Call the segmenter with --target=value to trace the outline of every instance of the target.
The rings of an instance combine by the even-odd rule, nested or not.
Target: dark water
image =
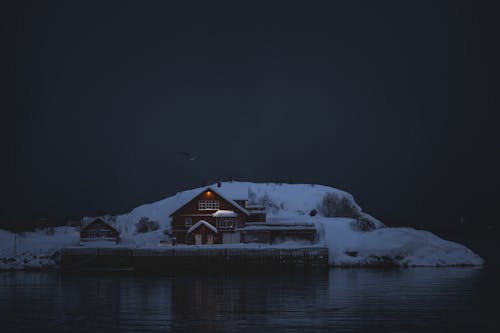
[[[88,274],[82,275],[58,273],[14,272],[0,273],[0,332],[217,332],[401,332],[496,331],[500,317],[497,293],[500,274],[495,267],[479,268],[417,268],[385,271],[368,269],[333,269],[324,274],[307,274],[223,275],[189,274],[173,276],[145,276],[129,274]]]

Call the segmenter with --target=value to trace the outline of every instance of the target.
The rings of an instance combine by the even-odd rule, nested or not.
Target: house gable
[[[249,215],[248,211],[235,202],[209,187],[207,187],[173,212],[170,216],[172,219],[171,223],[172,231],[179,243],[193,243],[192,235],[202,233],[202,234],[213,233],[213,243],[218,244],[222,243],[222,238],[224,233],[233,233],[235,228],[244,226]]]
[[[84,232],[91,229],[96,228],[94,229],[107,230],[112,231],[118,233],[116,229],[112,226],[103,220],[99,218],[95,219],[89,223],[81,229],[81,232]]]
[[[216,233],[218,232],[217,228],[216,228],[206,221],[204,220],[200,220],[189,228],[187,232],[188,234],[193,232],[199,228],[205,227],[208,232],[208,230],[214,233]]]
[[[112,226],[103,220],[99,218],[97,218],[82,228],[80,232],[80,239],[99,239],[103,238],[110,239],[118,239],[119,235],[118,231]]]
[[[247,216],[249,215],[248,211],[233,200],[227,198],[218,192],[209,187],[207,188],[183,205],[170,214],[170,217],[177,215],[190,215],[194,214],[203,215],[212,215],[215,211],[220,210],[236,210],[240,214]],[[219,201],[218,207],[213,209],[209,208],[200,209],[199,201]]]

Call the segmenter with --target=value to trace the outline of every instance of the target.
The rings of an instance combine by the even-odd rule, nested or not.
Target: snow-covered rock
[[[321,240],[329,249],[330,264],[334,266],[443,266],[480,265],[484,263],[483,259],[461,244],[445,240],[429,232],[410,228],[382,228],[371,231],[361,232],[353,229],[354,220],[346,218],[334,218],[326,219],[317,219],[318,228],[323,230],[321,234]]]

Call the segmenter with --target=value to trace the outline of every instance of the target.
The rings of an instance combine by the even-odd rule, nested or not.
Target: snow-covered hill
[[[444,240],[428,232],[415,230],[410,228],[387,228],[378,220],[363,212],[355,202],[351,194],[331,187],[308,184],[291,184],[232,182],[223,182],[219,188],[217,184],[209,185],[227,198],[236,199],[247,199],[254,203],[266,206],[268,221],[307,222],[315,223],[319,231],[319,243],[329,247],[331,264],[339,266],[358,266],[384,264],[390,263],[405,266],[478,265],[484,263],[481,258],[462,245]],[[175,195],[154,203],[139,206],[127,214],[103,217],[121,232],[122,245],[138,247],[158,246],[159,241],[165,238],[164,231],[170,229],[170,214],[202,191],[205,187],[180,192]],[[78,235],[73,229],[56,228],[56,234],[41,241],[38,233],[25,233],[23,241],[28,244],[25,250],[29,252],[30,244],[33,251],[47,255],[52,254],[55,248],[78,244]],[[347,217],[326,217],[323,201],[327,194],[333,195],[349,208]],[[7,264],[5,258],[13,255],[11,246],[13,235],[6,232],[0,232],[0,268],[3,260],[5,266],[13,266],[12,260]],[[158,230],[145,233],[137,233],[135,225],[143,216],[160,224]],[[360,220],[365,229],[374,229],[369,231],[360,231]],[[314,216],[309,215],[314,209],[319,213]],[[339,211],[333,212],[333,216],[339,216]]]
[[[382,228],[367,232],[353,231],[352,225],[353,219],[337,218],[330,219],[320,218],[320,223],[324,228],[324,242],[329,246],[330,264],[337,266],[367,266],[394,265],[407,267],[416,266],[451,266],[482,265],[485,261],[469,249],[460,244],[442,239],[430,232],[408,228]]]
[[[237,182],[223,182],[219,188],[216,184],[208,185],[229,199],[248,199],[260,205],[266,206],[268,222],[277,221],[298,222],[311,221],[309,214],[312,210],[318,210],[324,196],[328,193],[333,193],[340,198],[344,198],[354,206],[356,211],[359,211],[359,216],[371,221],[377,227],[385,227],[382,223],[369,215],[362,212],[360,207],[356,204],[352,195],[346,192],[328,186],[305,184],[286,184]],[[142,217],[147,217],[152,220],[158,221],[161,229],[156,233],[161,237],[161,230],[170,229],[170,214],[202,191],[204,187],[179,192],[175,195],[154,203],[139,206],[127,214],[114,217],[112,222],[121,233],[121,238],[136,243],[146,241],[135,233],[135,223]]]

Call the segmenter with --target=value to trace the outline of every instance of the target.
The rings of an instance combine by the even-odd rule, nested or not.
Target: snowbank
[[[16,234],[6,231],[0,229],[0,270],[19,269],[42,269],[56,266],[57,256],[57,252],[61,247],[72,246],[79,244],[79,233],[74,227],[57,227],[52,234],[42,230]]]
[[[289,184],[234,182],[225,182],[219,187],[215,184],[209,186],[226,197],[233,199],[248,199],[251,204],[266,207],[268,222],[307,223],[316,223],[320,236],[319,242],[329,247],[331,264],[337,266],[365,266],[382,265],[415,266],[472,265],[481,265],[484,260],[462,245],[444,240],[428,232],[415,230],[410,228],[387,228],[381,222],[362,211],[351,194],[331,187],[308,184]],[[115,226],[120,233],[120,246],[141,247],[149,247],[158,246],[161,240],[165,239],[164,232],[170,230],[170,214],[202,191],[205,187],[180,192],[172,196],[157,202],[140,206],[124,215],[102,217],[109,223]],[[55,228],[55,235],[49,235],[42,231],[27,233],[17,237],[17,254],[14,254],[14,237],[12,233],[0,230],[0,269],[47,267],[54,263],[52,256],[60,247],[79,245],[79,235],[76,229],[69,227]],[[327,193],[332,193],[354,208],[355,218],[330,218],[322,216],[320,208],[323,199]],[[143,216],[159,223],[160,229],[145,233],[137,233],[135,225]],[[372,231],[360,231],[359,220],[367,221],[376,229]],[[319,211],[317,215],[310,212]]]
[[[383,228],[365,232],[353,230],[353,224],[354,220],[345,218],[330,218],[317,221],[319,228],[323,229],[321,240],[329,249],[330,264],[334,266],[447,266],[480,265],[484,264],[484,260],[464,246],[450,241],[444,240],[429,232],[410,228]]]

